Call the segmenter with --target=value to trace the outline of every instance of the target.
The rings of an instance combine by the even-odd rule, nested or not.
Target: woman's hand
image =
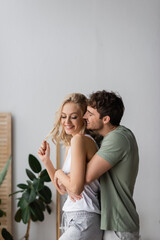
[[[43,141],[40,148],[38,150],[38,155],[42,162],[46,165],[47,165],[47,163],[51,161],[50,158],[50,148],[49,143],[48,143],[45,141]]]

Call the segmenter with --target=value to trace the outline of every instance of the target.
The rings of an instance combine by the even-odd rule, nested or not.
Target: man
[[[84,116],[87,123],[87,129],[94,130],[104,137],[99,150],[93,157],[87,165],[86,178],[86,182],[88,183],[100,177],[101,191],[101,229],[105,230],[104,236],[104,240],[115,240],[119,239],[130,240],[139,240],[139,219],[133,199],[133,192],[138,170],[139,157],[138,154],[138,149],[135,137],[131,131],[125,127],[120,125],[120,123],[124,110],[124,106],[121,97],[114,93],[103,90],[91,94],[88,103],[87,111]]]

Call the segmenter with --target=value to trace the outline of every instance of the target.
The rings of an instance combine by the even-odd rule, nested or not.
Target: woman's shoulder
[[[96,147],[97,150],[98,146],[97,146],[96,142],[93,137],[88,134],[83,134],[77,133],[79,134],[74,135],[71,140],[71,145],[76,144],[82,144],[86,147]]]
[[[86,143],[92,141],[93,141],[95,140],[91,138],[93,137],[89,137],[89,135],[82,134],[78,133],[79,134],[74,135],[71,140],[71,144],[74,142],[81,142],[82,144],[82,142]]]
[[[73,149],[77,149],[79,152],[80,148],[82,152],[82,149],[84,151],[85,150],[86,152],[86,144],[85,140],[84,135],[80,134],[77,134],[73,136],[71,140],[71,148]]]
[[[89,139],[95,142],[94,138],[92,136],[88,134],[82,134],[78,133],[72,137],[71,141],[75,139],[82,140],[88,140]]]
[[[72,136],[71,145],[74,141],[75,144],[75,142],[79,143],[83,143],[86,144],[84,145],[88,147],[90,146],[94,146],[94,144],[97,148],[97,145],[93,137],[88,134],[76,134],[73,138]]]
[[[79,141],[78,142],[86,141],[85,140],[85,135],[81,134],[77,133],[79,134],[74,135],[71,140],[71,143]]]
[[[82,150],[86,152],[87,161],[89,161],[97,151],[98,149],[98,147],[94,139],[90,136],[82,134],[76,134],[76,135],[72,137],[71,142],[71,147],[74,147],[76,150],[77,148]]]

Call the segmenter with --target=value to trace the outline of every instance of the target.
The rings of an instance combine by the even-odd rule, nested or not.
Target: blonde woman
[[[49,136],[52,136],[52,140],[55,144],[59,140],[63,142],[66,148],[66,151],[63,169],[56,171],[50,159],[50,148],[48,143],[44,141],[38,151],[39,158],[42,160],[48,172],[53,183],[62,195],[66,190],[69,195],[62,209],[64,211],[63,215],[65,230],[59,240],[90,240],[88,239],[97,240],[101,240],[103,232],[100,228],[100,211],[99,200],[98,198],[100,185],[98,179],[85,186],[85,177],[86,165],[97,151],[97,146],[94,140],[90,135],[86,134],[85,123],[83,116],[86,111],[87,105],[87,98],[83,95],[78,93],[74,93],[66,97],[56,115],[56,119],[54,127]],[[81,197],[77,201],[79,194]],[[58,184],[61,183],[61,186]]]

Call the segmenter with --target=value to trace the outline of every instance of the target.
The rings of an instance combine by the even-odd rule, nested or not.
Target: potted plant
[[[9,195],[11,195],[21,193],[21,196],[17,198],[18,201],[17,206],[18,208],[15,215],[15,221],[18,222],[22,221],[25,224],[27,224],[27,228],[26,233],[24,237],[24,239],[29,240],[29,233],[31,221],[35,222],[36,221],[43,221],[44,219],[44,212],[46,209],[49,214],[51,213],[51,209],[49,205],[51,202],[52,195],[51,191],[49,187],[45,185],[46,182],[50,182],[51,181],[49,176],[46,170],[42,170],[41,164],[35,156],[31,154],[29,154],[28,160],[30,168],[31,169],[26,169],[26,172],[28,179],[25,183],[21,183],[16,186],[21,190],[19,190]]]

